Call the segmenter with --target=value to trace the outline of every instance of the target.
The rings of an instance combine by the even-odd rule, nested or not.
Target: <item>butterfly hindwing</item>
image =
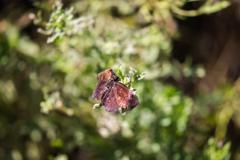
[[[114,83],[109,92],[106,94],[104,99],[103,100],[103,104],[105,107],[107,111],[112,112],[116,112],[120,109],[124,109],[126,110],[131,109],[138,105],[138,100],[137,98],[132,91],[128,89],[125,85],[119,82],[114,82]]]
[[[113,91],[115,96],[116,101],[119,107],[123,108],[127,108],[129,104],[128,105],[129,96],[130,92],[128,88],[124,85],[122,83],[116,82],[112,88]]]

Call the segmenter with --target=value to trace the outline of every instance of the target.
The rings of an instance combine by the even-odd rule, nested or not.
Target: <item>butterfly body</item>
[[[119,82],[119,76],[118,78],[111,68],[106,70],[98,74],[97,79],[98,79],[98,83],[96,88],[93,94],[93,98],[97,99],[95,100],[100,100],[102,105],[105,107],[106,111],[111,112],[117,112],[120,110],[130,110],[137,106],[139,103],[138,99],[134,92],[128,88],[128,87],[123,84]]]

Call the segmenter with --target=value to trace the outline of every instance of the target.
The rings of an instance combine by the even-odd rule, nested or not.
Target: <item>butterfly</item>
[[[105,107],[106,111],[111,112],[125,111],[130,110],[136,107],[139,103],[138,99],[134,92],[135,91],[130,90],[127,86],[120,82],[120,78],[114,73],[112,69],[107,69],[107,70],[100,72],[97,76],[98,83],[94,92],[93,93],[92,97],[97,100],[101,101],[101,105]]]

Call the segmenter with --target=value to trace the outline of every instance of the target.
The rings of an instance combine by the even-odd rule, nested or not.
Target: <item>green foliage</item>
[[[215,140],[216,139],[211,138],[208,142],[208,146],[205,148],[204,152],[205,158],[203,159],[210,160],[226,160],[230,159],[229,151],[230,147],[230,145],[231,144],[227,143],[224,145],[223,145]]]
[[[57,1],[53,8],[53,12],[51,14],[49,18],[49,20],[45,25],[46,29],[45,30],[39,29],[39,32],[51,36],[47,39],[47,43],[51,43],[64,37],[65,36],[69,36],[78,34],[78,32],[79,32],[93,23],[93,20],[89,17],[83,17],[75,19],[74,20],[73,13],[73,8],[71,8],[64,10],[61,2],[59,1]],[[37,20],[34,20],[39,23],[41,22],[41,19]],[[37,17],[40,18],[42,17]]]
[[[176,4],[179,4],[175,6],[174,4],[172,7],[172,11],[176,14],[180,16],[190,16],[188,17],[196,16],[204,14],[211,14],[219,11],[223,9],[224,9],[230,5],[230,0],[215,1],[213,0],[207,0],[196,10],[185,10],[181,9],[182,6],[189,2],[192,2],[192,0],[183,0]]]
[[[177,29],[172,16],[188,16],[213,13],[227,6],[228,1],[221,1],[214,3],[207,3],[193,14],[189,11],[182,13],[182,7],[188,1],[152,0],[154,1],[141,0],[129,1],[87,0],[73,2],[67,10],[60,2],[56,3],[48,18],[38,16],[35,20],[40,26],[39,32],[45,34],[47,39],[44,43],[32,39],[11,24],[7,22],[6,32],[0,34],[0,69],[1,73],[0,86],[0,138],[3,149],[0,144],[0,159],[35,159],[63,160],[72,159],[143,159],[178,160],[182,159],[191,160],[205,158],[215,160],[214,158],[225,159],[229,158],[229,143],[221,147],[217,147],[217,141],[210,139],[207,147],[202,151],[198,148],[192,149],[192,146],[205,145],[205,140],[210,138],[209,133],[203,133],[201,121],[199,132],[191,132],[198,126],[191,126],[196,115],[201,115],[201,111],[196,111],[194,98],[184,95],[181,89],[170,84],[164,83],[164,79],[171,77],[180,81],[182,77],[191,78],[203,77],[205,71],[200,67],[191,67],[191,63],[180,64],[171,59],[172,40],[177,34]],[[91,95],[97,83],[96,77],[97,73],[107,68],[112,68],[126,85],[135,89],[140,101],[140,105],[125,115],[108,113],[91,99]],[[198,142],[191,142],[191,136],[197,137]],[[119,12],[116,16],[111,11],[114,7]],[[207,122],[210,115],[202,118]]]

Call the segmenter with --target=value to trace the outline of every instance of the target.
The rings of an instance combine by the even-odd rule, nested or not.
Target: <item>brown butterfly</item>
[[[112,69],[108,69],[104,71],[103,71],[97,75],[98,84],[92,96],[95,99],[101,101],[101,105],[103,105],[108,112],[116,112],[121,111],[130,110],[137,106],[139,103],[138,99],[134,92],[128,88],[128,87],[123,84],[119,82],[119,77],[114,73]]]

